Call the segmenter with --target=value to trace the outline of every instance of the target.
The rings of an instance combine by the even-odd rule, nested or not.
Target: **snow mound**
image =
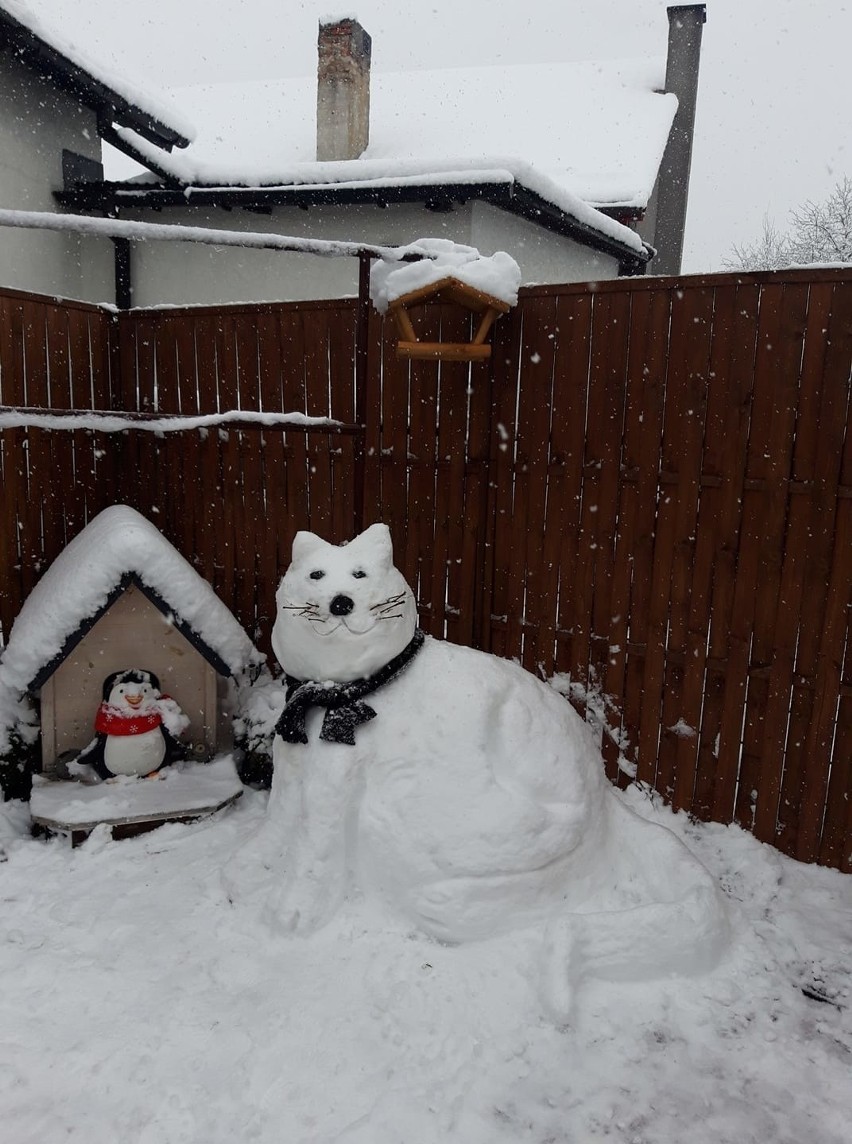
[[[17,1143],[85,1138],[88,1144],[250,1141],[254,1144],[514,1144],[550,1141],[606,1144],[741,1144],[758,1141],[836,1144],[847,1139],[852,1013],[850,878],[836,871],[794,863],[736,827],[695,823],[658,806],[634,788],[618,798],[689,843],[728,891],[737,936],[726,959],[707,977],[634,984],[588,982],[569,1033],[542,1021],[527,967],[540,939],[534,930],[461,946],[441,945],[373,902],[354,898],[325,930],[303,940],[274,939],[258,910],[226,899],[211,871],[264,821],[266,796],[248,789],[228,813],[190,825],[169,825],[135,839],[112,843],[94,838],[72,851],[66,839],[30,839],[27,804],[0,803],[0,873],[4,882],[0,971],[8,985],[0,997],[3,1139]]]
[[[476,248],[437,238],[420,238],[412,245],[434,254],[434,258],[410,263],[379,261],[372,267],[370,285],[371,300],[378,311],[385,313],[392,302],[409,293],[451,278],[513,306],[517,303],[521,274],[518,264],[509,254],[499,251],[491,256],[483,256]]]

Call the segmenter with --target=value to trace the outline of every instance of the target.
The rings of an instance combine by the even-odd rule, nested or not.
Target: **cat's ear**
[[[382,523],[376,523],[357,536],[346,546],[347,550],[357,557],[363,564],[374,569],[387,571],[393,567],[393,547],[390,532],[388,526]]]
[[[293,541],[291,563],[296,567],[314,559],[326,549],[331,546],[323,539],[308,531],[298,531]]]

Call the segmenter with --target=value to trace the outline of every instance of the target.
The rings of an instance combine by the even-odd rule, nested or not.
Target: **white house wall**
[[[356,258],[334,258],[246,249],[228,249],[181,243],[135,243],[132,253],[133,306],[144,307],[160,304],[206,304],[334,298],[358,294],[358,262]],[[282,235],[398,245],[426,235],[450,238],[468,244],[470,232],[470,208],[462,206],[449,213],[434,213],[418,205],[403,204],[383,209],[371,206],[318,206],[305,211],[295,207],[277,208],[270,214],[253,213],[242,209],[170,208],[157,212],[122,212],[122,218],[239,231],[265,232]]]
[[[122,213],[123,218],[233,230],[270,232],[298,237],[331,239],[397,245],[422,237],[443,237],[478,247],[485,255],[504,249],[519,261],[524,282],[550,283],[616,278],[617,261],[485,204],[471,203],[446,212],[429,211],[417,204],[403,204],[380,208],[371,206],[279,208],[267,215],[240,210],[180,207],[155,212]],[[358,293],[358,265],[355,258],[333,258],[253,250],[226,249],[190,244],[156,242],[135,244],[132,253],[133,307],[336,298]]]
[[[62,152],[64,148],[100,162],[101,154],[95,114],[4,52],[0,52],[0,206],[7,209],[57,212],[53,192],[62,189]],[[0,286],[93,301],[114,301],[112,244],[107,240],[85,240],[85,252],[78,237],[56,233],[0,227]]]
[[[594,251],[567,238],[546,230],[529,221],[510,214],[486,203],[475,202],[472,209],[471,242],[481,253],[489,255],[504,249],[518,262],[524,285],[606,280],[618,277],[618,262],[614,257]]]

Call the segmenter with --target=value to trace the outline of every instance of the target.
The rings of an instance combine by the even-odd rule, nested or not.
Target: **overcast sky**
[[[170,86],[221,79],[269,78],[315,72],[318,18],[356,14],[373,38],[373,67],[380,70],[666,55],[666,0],[427,0],[419,5],[390,0],[357,0],[347,5],[328,0],[148,0],[139,6],[108,0],[26,0],[30,7],[53,20],[82,47],[154,92]],[[718,269],[732,245],[758,236],[766,212],[783,226],[791,209],[805,200],[825,198],[837,180],[852,173],[852,0],[708,0],[684,268],[689,271]],[[582,108],[543,108],[543,114],[582,114]]]

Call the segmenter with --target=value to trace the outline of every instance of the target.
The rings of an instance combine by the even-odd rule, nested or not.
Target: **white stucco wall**
[[[478,247],[485,255],[504,249],[518,259],[524,282],[542,283],[607,279],[617,276],[617,261],[485,204],[471,203],[447,212],[430,211],[418,204],[403,204],[380,208],[371,206],[349,207],[276,208],[269,215],[198,207],[176,207],[160,211],[122,212],[122,218],[308,237],[398,245],[424,236],[443,237]],[[213,304],[242,301],[289,300],[338,297],[357,294],[358,260],[157,242],[135,244],[132,255],[133,305],[140,308],[160,304]]]
[[[275,301],[332,298],[358,294],[358,260],[354,258],[332,258],[258,250],[220,248],[189,244],[154,242],[134,244],[132,255],[133,305],[139,307],[161,304],[214,304],[241,301]],[[268,214],[198,207],[170,208],[160,211],[122,212],[122,218],[151,222],[203,226],[229,230],[263,232],[305,238],[316,238],[399,245],[428,234],[469,243],[471,208],[462,206],[449,213],[435,213],[415,203],[382,207],[313,207],[306,211],[295,207],[277,208]]]
[[[618,262],[614,257],[596,252],[569,239],[545,230],[531,222],[510,214],[486,203],[476,202],[472,205],[471,243],[482,253],[489,255],[504,249],[518,262],[524,285],[607,280],[618,277]]]
[[[95,113],[63,93],[6,52],[0,50],[0,206],[7,209],[57,212],[53,192],[62,189],[62,153],[63,147],[100,162],[100,140],[97,133]],[[107,240],[84,240],[85,252],[79,239],[71,235],[0,227],[0,286],[94,301],[113,301],[114,293],[112,244]]]

